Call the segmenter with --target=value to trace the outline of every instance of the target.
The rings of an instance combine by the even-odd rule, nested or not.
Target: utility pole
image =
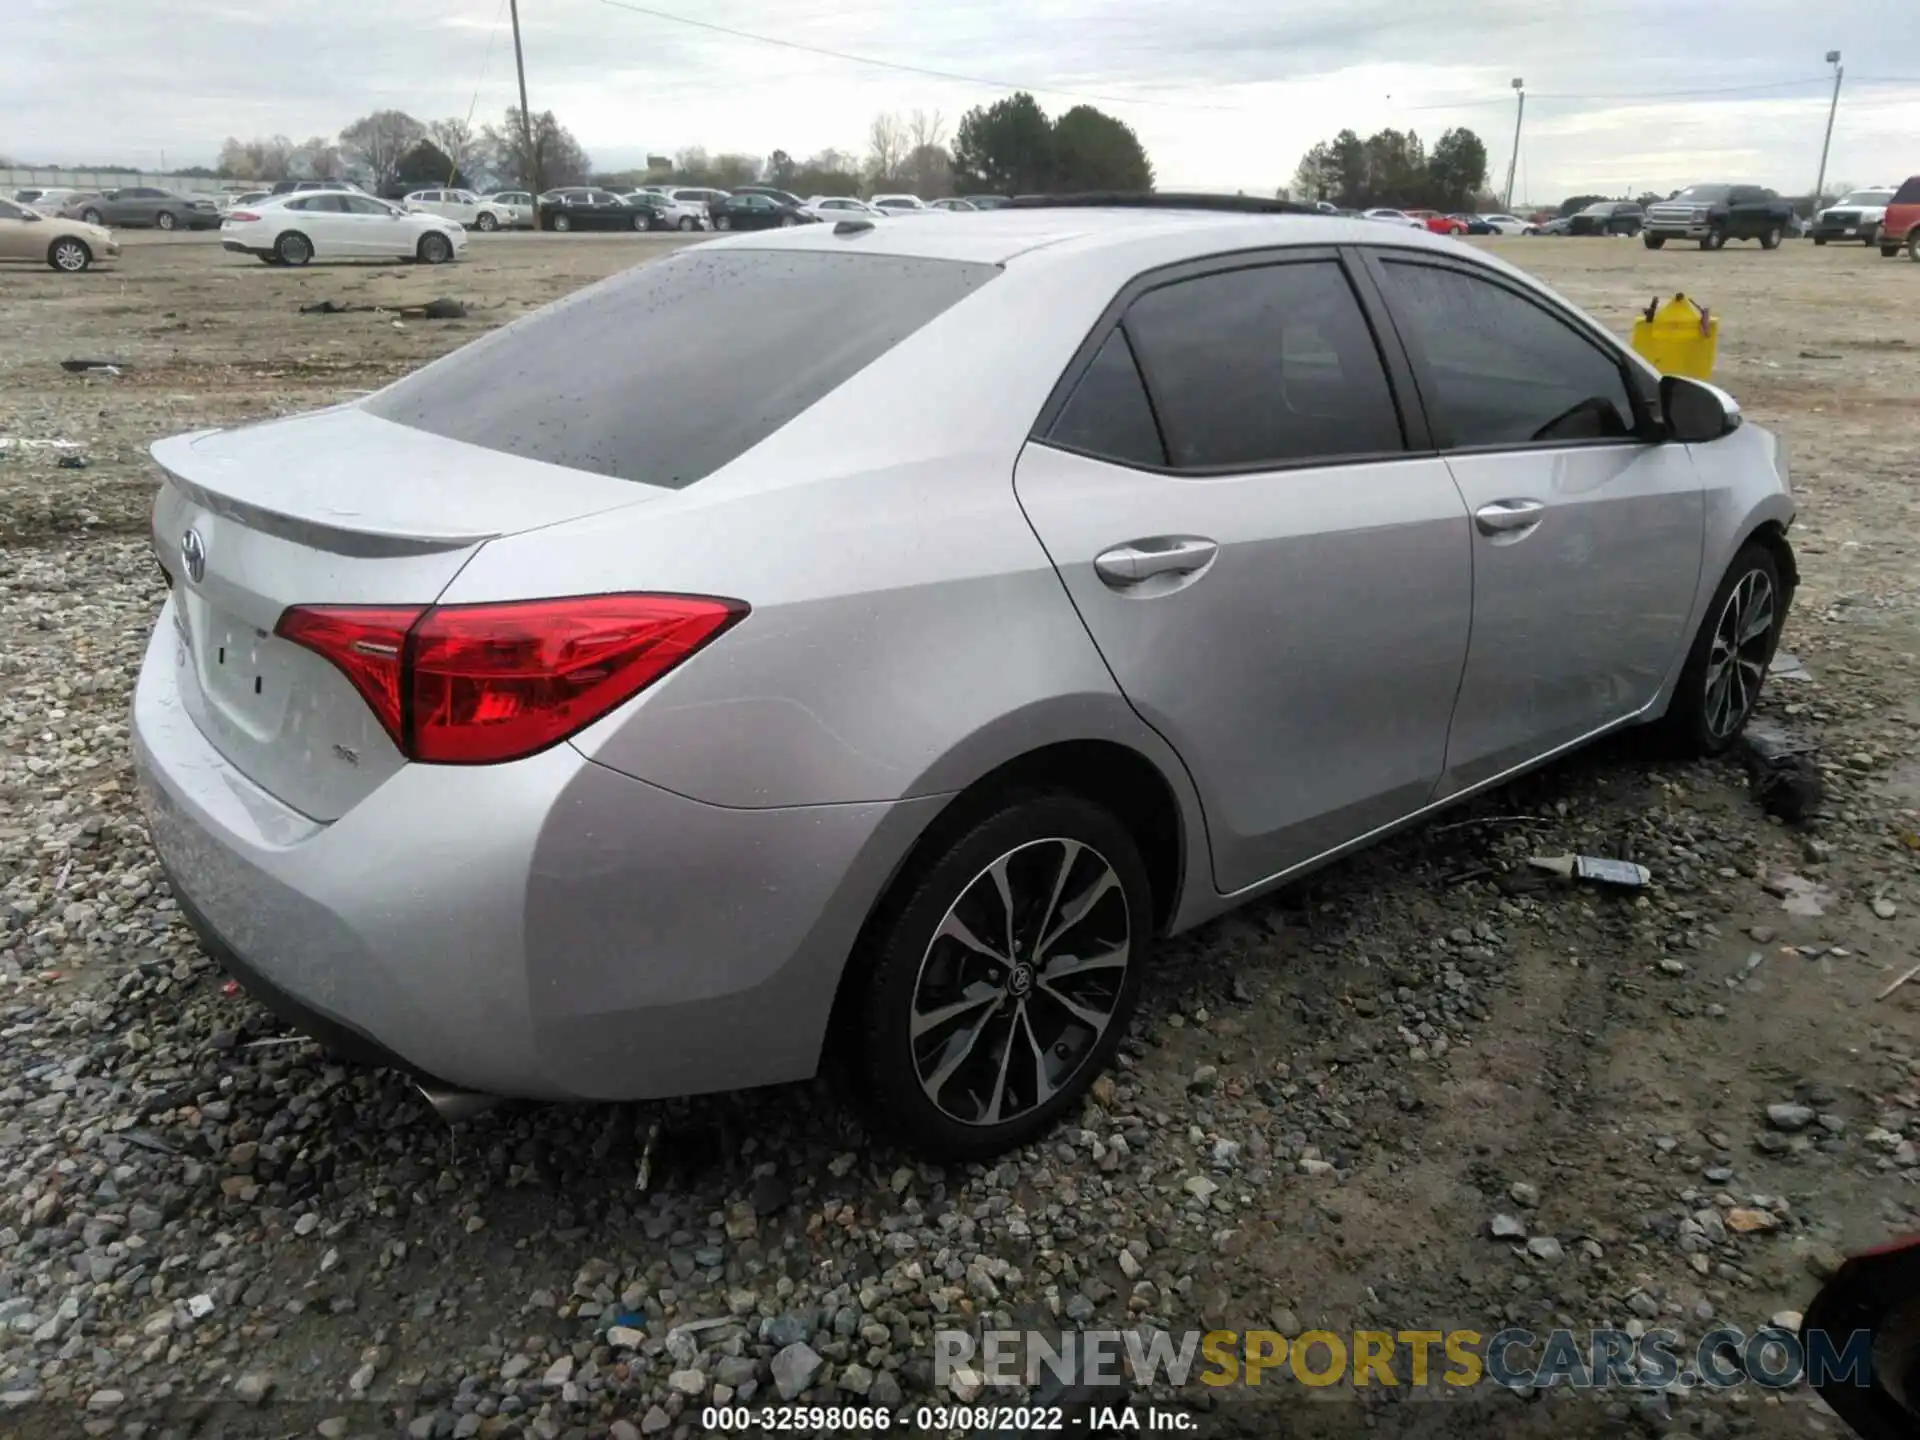
[[[1520,149],[1521,129],[1524,116],[1524,82],[1522,78],[1515,77],[1510,84],[1517,96],[1517,111],[1513,145],[1503,204],[1506,209],[1511,211],[1515,176],[1518,164]]]
[[[510,0],[510,6],[518,80],[523,148],[531,173],[530,183],[537,217],[539,197],[543,189],[539,154],[533,143],[533,133],[528,105],[523,52],[517,0]],[[526,181],[529,177],[522,175],[521,180]]]
[[[1822,206],[1824,180],[1843,75],[1840,50],[1826,52],[1826,61],[1834,67],[1834,85],[1816,185],[1812,201],[1811,213],[1817,214]]]

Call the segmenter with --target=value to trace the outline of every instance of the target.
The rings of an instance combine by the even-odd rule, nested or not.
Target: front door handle
[[[1132,542],[1108,549],[1097,556],[1093,563],[1096,573],[1109,585],[1120,587],[1136,584],[1158,575],[1196,572],[1206,567],[1218,553],[1217,543],[1201,537],[1163,537]]]
[[[1541,502],[1529,499],[1505,499],[1492,502],[1475,511],[1474,519],[1481,533],[1492,536],[1528,530],[1539,524],[1544,517],[1545,505]]]

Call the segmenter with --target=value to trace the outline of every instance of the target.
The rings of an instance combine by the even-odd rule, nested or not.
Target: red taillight
[[[521,758],[562,741],[640,692],[748,612],[741,602],[692,596],[623,594],[446,607],[296,607],[283,614],[276,633],[321,655],[346,674],[403,753],[418,761],[455,764],[493,763]]]
[[[235,211],[229,213],[227,218],[232,221],[247,222],[257,221],[261,218],[258,213],[249,211]]]

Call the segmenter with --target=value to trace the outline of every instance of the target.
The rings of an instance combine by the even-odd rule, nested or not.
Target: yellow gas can
[[[1632,348],[1663,374],[1680,375],[1705,381],[1711,378],[1717,354],[1719,322],[1707,309],[1699,306],[1682,294],[1678,294],[1663,304],[1655,299],[1633,327]]]

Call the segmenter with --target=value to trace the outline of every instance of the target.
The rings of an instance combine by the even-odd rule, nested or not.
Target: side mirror
[[[1833,1276],[1806,1311],[1799,1337],[1809,1380],[1816,1392],[1862,1440],[1908,1440],[1920,1432],[1920,1235],[1849,1259]]]
[[[1740,407],[1730,394],[1716,387],[1684,376],[1666,375],[1660,379],[1659,394],[1669,439],[1685,443],[1708,443],[1730,433],[1742,423]]]

